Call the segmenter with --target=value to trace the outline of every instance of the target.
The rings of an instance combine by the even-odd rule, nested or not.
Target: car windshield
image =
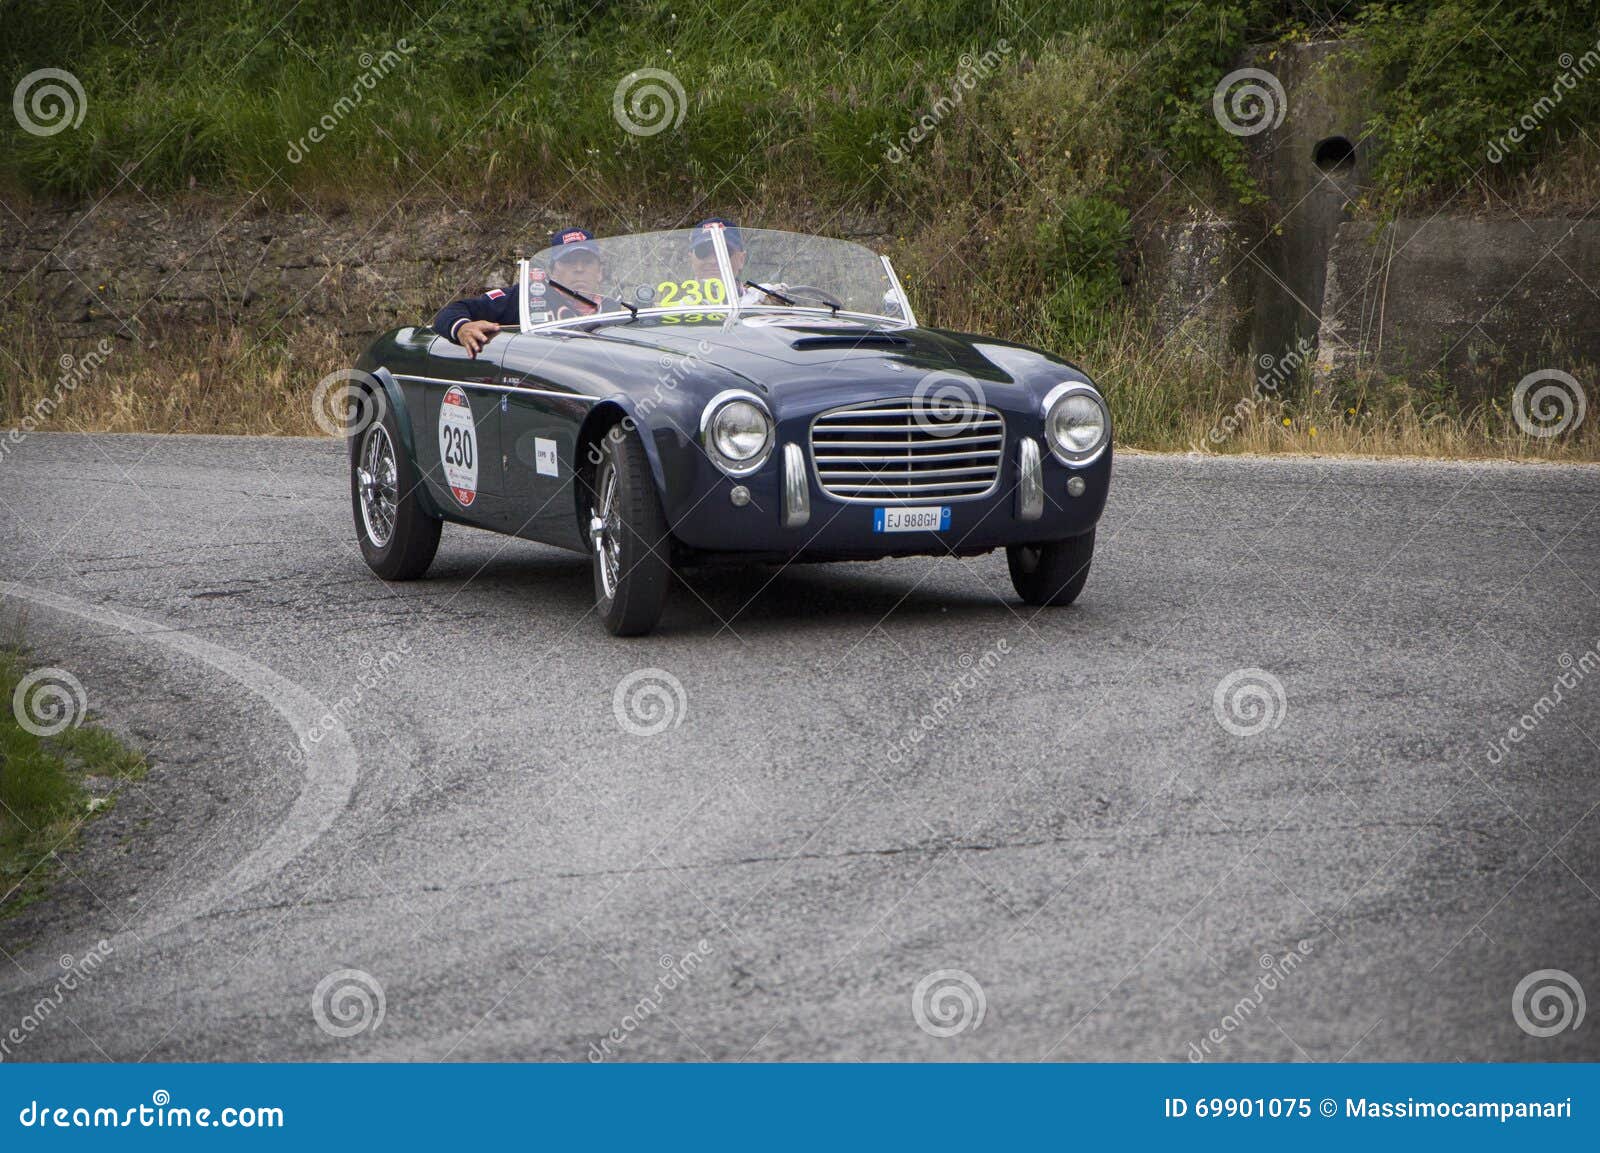
[[[528,260],[523,271],[528,324],[533,326],[601,315],[725,313],[733,310],[843,312],[905,320],[911,313],[885,261],[865,247],[846,241],[776,231],[731,228],[721,231],[722,253],[706,231],[685,229],[604,238],[545,249]]]
[[[743,244],[743,259],[730,241],[729,254],[742,287],[742,307],[820,309],[902,319],[910,314],[884,260],[862,245],[836,239],[757,229],[741,229],[739,238]]]

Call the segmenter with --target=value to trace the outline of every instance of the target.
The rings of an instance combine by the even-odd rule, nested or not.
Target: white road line
[[[250,658],[188,632],[34,586],[0,581],[0,597],[16,599],[112,628],[203,662],[269,703],[291,728],[296,746],[303,751],[299,792],[284,818],[260,844],[224,876],[113,939],[113,946],[136,938],[145,941],[180,926],[279,873],[327,831],[350,802],[358,777],[358,757],[348,732],[320,700],[296,684]],[[11,983],[3,983],[0,991],[13,991]]]

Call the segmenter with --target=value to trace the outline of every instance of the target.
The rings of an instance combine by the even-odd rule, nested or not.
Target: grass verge
[[[1136,312],[1112,310],[1062,351],[1094,379],[1110,401],[1118,445],[1155,451],[1208,453],[1299,453],[1581,462],[1600,461],[1600,420],[1590,419],[1556,437],[1531,437],[1513,419],[1509,389],[1456,389],[1434,376],[1317,383],[1307,371],[1265,387],[1251,358],[1200,347],[1184,338],[1159,340]],[[122,342],[86,385],[63,391],[58,357],[65,347],[38,337],[12,347],[22,371],[0,397],[0,425],[26,431],[147,432],[258,435],[322,435],[314,419],[313,396],[319,379],[354,362],[356,350],[308,326],[261,343],[240,327],[165,337],[143,346]],[[932,322],[978,332],[995,330],[1050,349],[1047,317],[980,315],[985,311],[947,302],[933,311]],[[0,466],[19,446],[0,436]],[[1578,366],[1583,379],[1593,379],[1594,366]]]
[[[26,655],[16,648],[0,648],[0,747],[0,919],[11,916],[46,893],[57,872],[56,856],[72,847],[85,823],[110,809],[120,784],[142,777],[148,768],[143,756],[126,748],[114,735],[98,725],[83,721],[50,736],[39,736],[21,723],[27,711],[13,702],[19,685],[31,670]]]

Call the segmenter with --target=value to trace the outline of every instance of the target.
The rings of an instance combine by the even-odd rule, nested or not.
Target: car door
[[[577,524],[574,469],[577,437],[595,399],[563,382],[562,364],[571,356],[570,342],[584,340],[583,336],[529,333],[512,337],[502,363],[502,383],[508,386],[502,396],[502,443],[505,455],[505,491],[513,523],[508,530],[524,537],[579,550],[588,548]]]
[[[464,348],[440,336],[430,348],[426,375],[396,377],[420,393],[421,403],[413,414],[419,465],[432,495],[441,508],[462,519],[497,528],[506,516],[505,473],[502,450],[500,365],[512,336],[504,334],[493,337],[474,359]]]

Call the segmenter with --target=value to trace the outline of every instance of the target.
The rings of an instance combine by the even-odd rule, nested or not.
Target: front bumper
[[[781,421],[777,446],[763,467],[748,478],[728,478],[695,445],[679,441],[668,468],[665,511],[675,539],[692,550],[708,553],[764,554],[802,559],[834,559],[978,553],[1013,544],[1046,542],[1079,535],[1094,527],[1103,511],[1111,477],[1112,448],[1082,468],[1064,466],[1048,450],[1037,427],[1008,432],[998,483],[990,493],[979,498],[855,503],[837,500],[820,489],[808,449],[806,421]],[[883,507],[949,507],[949,527],[939,532],[875,532],[875,513]],[[750,492],[749,503],[735,507],[730,494],[740,484]],[[1084,480],[1082,495],[1070,496],[1067,482],[1076,475]],[[1008,428],[1030,424],[1007,413]],[[1024,467],[1029,456],[1037,459],[1037,472]],[[1036,448],[1031,452],[1022,446],[1029,439]]]

